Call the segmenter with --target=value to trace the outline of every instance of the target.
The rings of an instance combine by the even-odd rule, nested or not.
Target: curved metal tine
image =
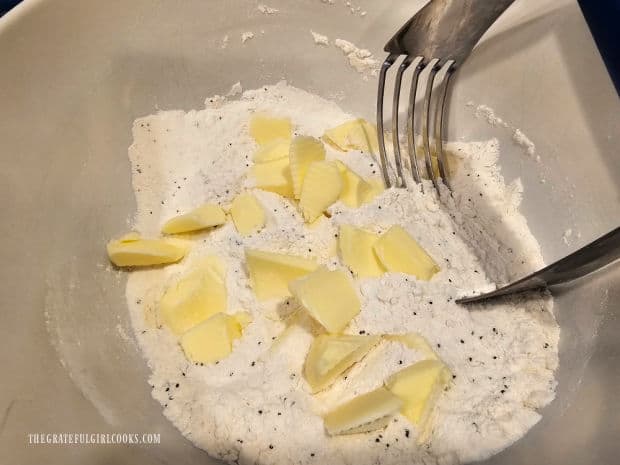
[[[432,59],[429,64],[430,68],[427,80],[427,85],[424,99],[423,120],[422,134],[425,152],[425,158],[427,173],[429,177],[432,181],[435,188],[439,193],[438,183],[432,165],[432,156],[429,141],[430,111],[432,92],[435,77],[440,68],[438,65],[440,59]]]
[[[407,144],[412,174],[414,181],[419,184],[421,181],[420,173],[418,165],[417,156],[415,145],[415,128],[414,123],[415,107],[415,103],[420,72],[425,68],[424,57],[417,57],[418,62],[415,67],[412,77],[408,104],[407,129]]]
[[[394,156],[397,175],[396,187],[406,187],[406,183],[402,167],[402,162],[399,137],[399,104],[402,79],[404,71],[410,66],[413,60],[412,56],[406,56],[399,66],[395,79],[394,91],[392,109],[392,140],[394,152]]]
[[[447,160],[443,150],[444,120],[444,115],[446,98],[453,70],[454,60],[449,60],[443,67],[445,70],[440,97],[437,103],[437,108],[435,111],[434,136],[434,144],[437,155],[439,174],[444,184],[451,190]]]
[[[383,116],[383,103],[385,88],[385,82],[387,71],[395,62],[399,55],[397,54],[390,54],[382,64],[379,77],[377,100],[377,112],[376,119],[379,147],[381,168],[386,188],[389,188],[391,185],[388,168],[388,161],[385,148]]]

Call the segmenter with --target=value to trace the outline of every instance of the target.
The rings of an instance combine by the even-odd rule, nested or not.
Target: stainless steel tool
[[[525,277],[491,292],[469,297],[461,298],[455,302],[463,304],[480,302],[492,298],[540,288],[545,288],[550,286],[569,282],[584,276],[605,266],[620,258],[620,226],[605,235],[567,256]]]
[[[404,56],[396,73],[392,110],[392,139],[396,177],[393,184],[397,187],[405,187],[405,181],[399,136],[399,100],[403,75],[410,66],[414,64],[409,96],[407,118],[407,148],[411,173],[416,183],[420,183],[421,175],[416,154],[414,129],[415,103],[420,74],[424,68],[429,68],[424,96],[422,114],[422,135],[426,172],[438,190],[440,182],[433,168],[433,158],[430,137],[432,122],[433,144],[437,159],[439,177],[449,186],[447,165],[442,148],[443,116],[447,91],[452,73],[463,63],[483,34],[515,0],[431,0],[408,21],[400,29],[388,42],[384,48],[389,54],[382,65],[379,78],[377,102],[377,125],[382,173],[386,187],[392,186],[384,138],[383,105],[386,76],[389,69],[400,57]],[[435,107],[431,109],[431,100],[435,78],[445,68],[441,91]]]

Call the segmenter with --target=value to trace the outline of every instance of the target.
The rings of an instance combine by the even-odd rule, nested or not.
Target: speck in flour
[[[453,181],[455,195],[442,203],[426,181],[424,193],[418,188],[387,190],[372,202],[354,210],[338,203],[330,208],[331,216],[308,228],[292,203],[277,195],[254,189],[247,175],[256,145],[247,133],[250,114],[259,111],[292,118],[296,133],[319,136],[327,129],[352,118],[333,103],[282,83],[244,92],[238,101],[216,96],[206,100],[206,108],[199,111],[166,111],[135,120],[133,128],[134,141],[129,150],[137,209],[133,227],[147,237],[157,235],[164,220],[208,200],[226,207],[241,190],[252,190],[268,213],[267,226],[259,232],[242,238],[230,222],[212,231],[194,235],[192,251],[182,262],[166,267],[131,272],[126,294],[135,334],[150,368],[153,397],[162,404],[166,416],[192,443],[230,464],[340,464],[458,463],[482,459],[498,452],[523,436],[540,418],[538,410],[554,398],[559,329],[553,317],[551,296],[511,298],[486,306],[462,307],[454,303],[454,298],[504,282],[543,264],[540,249],[518,209],[522,188],[518,180],[506,186],[497,166],[498,147],[496,141],[451,144],[447,147],[460,160]],[[327,438],[320,415],[347,399],[381,385],[386,377],[423,356],[394,342],[384,342],[326,392],[311,396],[301,373],[315,324],[291,299],[259,305],[251,291],[244,263],[244,246],[310,257],[332,268],[342,267],[335,252],[338,225],[351,224],[382,232],[395,223],[405,228],[438,262],[442,270],[427,283],[397,272],[356,281],[363,308],[346,331],[351,334],[419,331],[454,373],[453,385],[440,399],[428,446],[418,446],[415,427],[399,415],[385,430],[367,434]],[[173,335],[157,324],[157,304],[166,287],[191,267],[201,256],[218,254],[227,264],[228,311],[244,310],[254,317],[230,356],[217,364],[201,366],[188,362]],[[328,159],[340,159],[364,177],[377,172],[377,161],[362,152],[339,153],[326,146]]]
[[[251,31],[246,31],[241,34],[241,40],[242,44],[244,44],[249,40],[253,39],[255,36],[255,34]]]

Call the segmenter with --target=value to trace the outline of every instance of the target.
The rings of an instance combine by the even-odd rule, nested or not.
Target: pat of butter
[[[291,282],[288,287],[293,295],[312,317],[331,333],[340,333],[360,311],[361,304],[350,278],[346,273],[340,270],[330,272],[326,267],[321,267],[310,274]]]
[[[380,336],[336,335],[320,335],[313,340],[304,365],[304,375],[314,393],[329,387],[339,376],[353,365],[361,360],[380,340]]]
[[[183,334],[180,339],[180,343],[188,359],[193,362],[198,363],[214,363],[227,357],[232,351],[232,345],[234,340],[241,337],[243,328],[252,320],[248,313],[238,313],[234,315],[229,315],[222,313],[217,313],[198,325]]]
[[[385,268],[389,271],[396,272],[400,272],[412,275],[421,280],[430,280],[434,274],[439,271],[439,267],[426,251],[400,226],[394,225],[375,242],[374,249],[379,259]]]
[[[222,208],[216,204],[211,203],[207,203],[193,210],[188,213],[177,216],[167,221],[162,228],[162,232],[168,234],[176,234],[197,231],[205,228],[217,226],[225,223],[226,219],[225,214]]]
[[[307,170],[310,164],[317,161],[323,161],[325,158],[325,149],[322,142],[314,137],[304,136],[296,136],[291,143],[289,153],[290,171],[293,185],[294,199],[300,198],[303,181]]]
[[[227,292],[224,277],[224,267],[220,260],[215,257],[209,257],[201,262],[197,267],[166,290],[160,302],[160,316],[162,323],[177,335],[185,332],[217,313],[225,311],[227,306]]]
[[[259,113],[252,116],[250,120],[249,129],[250,134],[259,145],[264,145],[277,139],[281,139],[290,140],[292,132],[292,125],[289,118],[277,118],[261,113]]]
[[[141,239],[137,233],[130,233],[117,240],[112,240],[107,245],[107,251],[110,261],[117,266],[123,267],[130,266],[149,266],[167,264],[176,262],[180,260],[186,255],[189,250],[189,242],[176,239]]]
[[[244,193],[237,196],[232,203],[230,210],[233,222],[238,232],[244,236],[261,229],[265,224],[266,219],[264,210],[254,195],[248,193]]]
[[[285,197],[293,198],[293,186],[288,158],[282,158],[255,164],[252,168],[252,174],[255,180],[256,186],[261,189],[279,194]]]
[[[356,397],[350,401],[343,404],[327,414],[323,418],[325,428],[329,435],[337,435],[363,433],[373,431],[387,426],[392,416],[398,412],[402,406],[402,400],[383,387],[370,392]]]
[[[439,357],[425,338],[419,334],[411,332],[413,333],[396,334],[392,335],[384,335],[384,338],[387,340],[401,343],[409,348],[420,352],[424,355],[425,359],[435,360],[439,360]]]
[[[340,161],[336,161],[342,178],[343,187],[339,198],[344,204],[352,208],[357,208],[363,204],[370,201],[376,195],[376,191],[373,185],[366,181]]]
[[[247,266],[253,290],[258,300],[264,300],[289,296],[289,282],[290,282],[315,270],[318,265],[312,260],[296,256],[262,251],[253,249],[246,249],[245,253]]]
[[[348,225],[342,225],[339,230],[338,239],[338,254],[345,265],[349,267],[354,274],[359,277],[376,277],[385,273],[385,269],[379,260],[373,247],[380,235]]]
[[[376,126],[363,119],[356,119],[344,123],[334,128],[325,131],[323,138],[324,140],[338,150],[343,151],[358,150],[373,154],[378,154],[378,142]]]
[[[403,402],[401,413],[405,416],[414,424],[418,426],[420,433],[418,440],[422,442],[429,428],[433,408],[440,395],[448,384],[451,377],[449,369],[439,360],[424,360],[416,363],[392,375],[386,382],[387,389],[400,398]]]
[[[262,163],[276,160],[284,158],[288,158],[289,154],[290,143],[290,139],[276,139],[260,147],[258,151],[254,155],[253,159],[255,163]]]
[[[307,169],[301,190],[299,206],[306,222],[310,223],[316,220],[330,206],[338,200],[342,187],[342,180],[338,168],[334,162],[318,161],[310,164]]]

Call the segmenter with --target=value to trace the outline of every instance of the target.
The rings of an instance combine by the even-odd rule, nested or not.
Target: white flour
[[[500,126],[509,130],[513,133],[511,134],[513,142],[523,148],[528,156],[532,158],[540,164],[541,156],[536,154],[536,148],[534,143],[518,128],[516,128],[509,124],[497,115],[493,109],[488,106],[483,104],[476,106],[473,101],[468,101],[466,106],[471,107],[475,106],[474,115],[477,118],[483,118],[486,122],[492,126]],[[543,178],[541,182],[545,182]]]
[[[498,146],[492,141],[449,146],[462,161],[453,180],[455,195],[444,207],[426,182],[424,195],[418,189],[386,191],[373,202],[355,211],[337,203],[331,209],[332,217],[311,228],[305,227],[293,204],[276,195],[258,190],[253,191],[268,212],[268,226],[252,236],[240,237],[231,222],[211,232],[197,234],[191,254],[176,266],[131,272],[127,286],[127,298],[135,333],[152,372],[153,396],[164,406],[164,413],[191,442],[231,464],[389,464],[454,463],[486,458],[516,441],[541,418],[537,411],[554,397],[559,329],[551,313],[551,298],[510,299],[485,307],[464,308],[455,304],[453,298],[512,278],[542,264],[541,252],[518,209],[522,189],[518,181],[506,187],[496,165]],[[406,228],[443,268],[429,283],[401,274],[386,274],[380,278],[359,280],[362,310],[347,329],[349,333],[419,332],[427,338],[455,375],[453,386],[441,397],[429,446],[417,446],[415,428],[399,415],[383,432],[332,438],[326,437],[319,414],[352,397],[380,385],[387,376],[422,356],[395,343],[383,343],[328,392],[312,397],[300,372],[312,337],[310,318],[303,318],[284,333],[283,319],[296,309],[292,300],[264,305],[255,301],[243,263],[243,249],[247,246],[311,257],[333,268],[340,266],[335,251],[335,236],[339,224],[355,224],[382,232],[395,222]],[[243,93],[240,100],[228,101],[221,97],[207,98],[205,111],[167,111],[136,120],[133,128],[134,142],[129,151],[137,206],[134,228],[145,235],[157,235],[164,220],[208,200],[227,205],[241,189],[252,186],[247,176],[255,146],[247,131],[251,113],[259,110],[292,118],[297,133],[320,136],[324,130],[352,118],[332,103],[282,83]],[[157,303],[165,287],[205,254],[217,254],[227,262],[228,311],[247,310],[254,318],[228,358],[215,365],[199,366],[188,363],[174,336],[154,323]],[[360,152],[338,153],[327,147],[328,158],[340,158],[363,176],[378,176],[377,162]]]
[[[346,56],[351,67],[352,67],[360,74],[369,73],[373,76],[377,74],[379,66],[379,61],[375,59],[370,51],[366,49],[361,49],[351,42],[341,39],[336,39],[333,44],[342,51]]]
[[[245,31],[247,32],[243,32],[241,36],[241,40],[242,44],[244,44],[249,40],[253,39],[255,35],[252,31]]]
[[[311,33],[315,44],[319,45],[328,46],[329,44],[329,40],[327,36],[317,33],[311,30]]]
[[[353,69],[363,76],[365,80],[370,76],[376,76],[379,68],[379,61],[377,61],[369,50],[360,48],[351,42],[338,38],[334,40],[334,46],[342,52],[348,63]],[[319,46],[329,46],[330,42],[328,37],[310,30],[314,43]]]
[[[271,15],[276,14],[279,10],[277,9],[263,4],[259,4],[257,7],[258,11],[266,15]]]

